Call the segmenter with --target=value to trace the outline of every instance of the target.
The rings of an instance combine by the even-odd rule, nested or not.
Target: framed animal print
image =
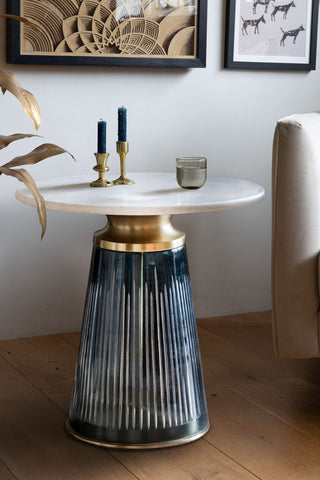
[[[7,62],[15,64],[33,64],[113,66],[154,67],[181,67],[186,68],[206,66],[206,44],[207,0],[7,0],[7,13],[24,17],[27,22],[20,22],[12,19],[8,20],[7,37]]]
[[[318,16],[318,0],[227,0],[226,26],[225,67],[230,68],[301,70],[314,70],[316,61],[316,51]]]

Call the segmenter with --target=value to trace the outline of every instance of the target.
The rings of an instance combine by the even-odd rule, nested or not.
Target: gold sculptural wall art
[[[7,0],[7,13],[24,17],[34,24],[34,28],[26,23],[22,24],[13,20],[8,20],[8,40],[7,59],[9,63],[26,64],[83,65],[179,67],[206,67],[206,42],[207,0],[34,0]]]

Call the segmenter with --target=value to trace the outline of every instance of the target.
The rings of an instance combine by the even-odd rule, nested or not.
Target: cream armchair
[[[272,313],[275,351],[278,356],[285,358],[303,358],[320,357],[319,336],[319,312],[320,302],[318,276],[318,262],[320,247],[320,113],[307,113],[290,116],[282,119],[277,123],[274,136],[272,184],[272,212],[273,216],[272,235]]]

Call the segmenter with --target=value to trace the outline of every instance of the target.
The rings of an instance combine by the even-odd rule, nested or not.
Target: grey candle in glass
[[[176,159],[176,176],[178,184],[183,188],[190,189],[195,189],[199,188],[203,186],[206,180],[207,176],[207,159],[204,157],[180,157]]]

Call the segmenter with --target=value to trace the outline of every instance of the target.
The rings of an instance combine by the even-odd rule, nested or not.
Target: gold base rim
[[[210,424],[206,428],[195,434],[181,439],[163,442],[159,443],[141,444],[134,444],[116,443],[104,441],[99,441],[91,439],[80,434],[73,429],[70,424],[70,420],[68,417],[65,423],[65,429],[68,434],[74,438],[78,440],[98,447],[125,450],[147,450],[167,448],[181,446],[195,441],[203,437],[210,429]]]
[[[113,180],[113,184],[116,185],[128,185],[135,184],[135,181],[131,180],[126,177],[120,177],[115,180]]]
[[[104,229],[95,232],[93,240],[94,245],[100,248],[107,250],[125,252],[133,252],[137,253],[163,251],[181,247],[185,244],[185,234],[174,227],[171,221],[172,215],[131,216],[130,216],[107,215],[108,223]]]
[[[90,185],[92,187],[110,187],[114,185],[114,183],[110,181],[104,181],[102,182],[98,180],[91,182]]]
[[[182,239],[173,240],[166,242],[157,243],[153,242],[143,244],[114,242],[98,238],[94,238],[93,244],[97,247],[106,250],[122,252],[129,253],[139,253],[158,252],[170,250],[181,247],[185,245],[185,237],[180,238]]]

